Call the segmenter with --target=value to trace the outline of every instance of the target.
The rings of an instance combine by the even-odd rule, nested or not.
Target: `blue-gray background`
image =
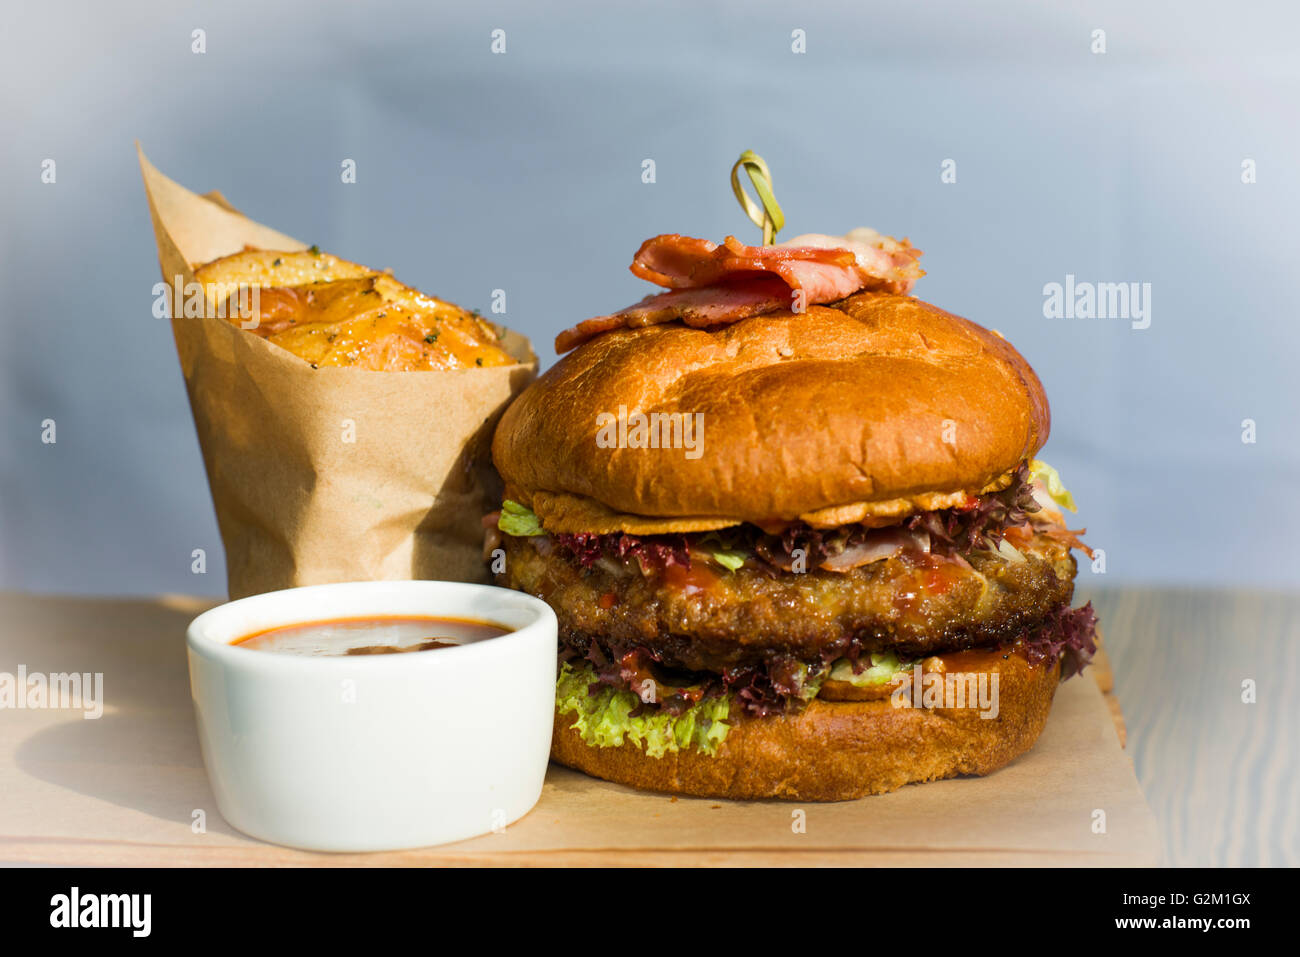
[[[132,143],[138,138],[160,169],[199,192],[217,187],[252,217],[465,305],[485,308],[495,287],[508,291],[507,323],[531,336],[549,364],[551,336],[573,321],[629,303],[648,290],[625,269],[640,240],[659,232],[755,237],[725,183],[731,162],[746,147],[769,159],[791,234],[871,225],[925,249],[920,296],[1003,332],[1037,368],[1052,401],[1054,429],[1044,457],[1059,468],[1081,504],[1089,542],[1107,549],[1107,581],[1297,586],[1300,387],[1293,265],[1300,250],[1297,7],[1278,5],[1096,3],[1087,9],[1029,2],[778,5],[750,2],[721,4],[483,4],[59,3],[9,5],[1,43],[0,294],[0,588],[103,593],[223,592],[220,544],[168,325],[150,316],[157,261]],[[1045,320],[1042,287],[1070,273],[1085,281],[1152,283],[1152,326],[1137,332],[1124,320]],[[200,546],[212,556],[205,577],[190,574],[190,552]],[[40,443],[43,419],[57,420],[57,444]],[[340,163],[355,159],[359,181],[340,183]],[[490,32],[505,29],[507,53],[491,54]],[[792,30],[806,30],[807,54],[791,53]],[[1107,53],[1091,54],[1092,30],[1105,29]],[[57,183],[39,181],[44,159],[57,161]],[[193,29],[206,30],[207,53],[191,53]],[[940,182],[940,164],[955,159],[957,183]],[[1242,443],[1242,420],[1256,420],[1258,442]],[[1257,163],[1258,183],[1240,181],[1244,159]],[[640,181],[645,158],[656,161],[657,183]]]

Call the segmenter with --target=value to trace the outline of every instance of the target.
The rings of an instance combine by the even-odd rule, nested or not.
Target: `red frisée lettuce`
[[[650,535],[546,532],[533,511],[514,501],[504,502],[497,528],[511,536],[548,536],[552,546],[584,569],[593,567],[603,558],[626,562],[634,559],[643,573],[657,573],[673,566],[690,567],[694,558],[733,572],[747,565],[772,573],[821,569],[840,572],[901,553],[930,553],[962,563],[972,552],[981,551],[1009,554],[1003,542],[1008,530],[1038,528],[1042,533],[1088,552],[1076,533],[1055,526],[1035,495],[1035,482],[1044,483],[1043,472],[1057,486],[1060,478],[1047,465],[1021,463],[1005,488],[970,498],[968,504],[914,514],[882,529],[855,523],[823,530],[798,521],[773,534],[749,523],[707,532]],[[1069,497],[1062,485],[1054,495]]]
[[[703,700],[726,695],[740,713],[761,716],[797,711],[815,697],[836,660],[847,660],[856,669],[858,658],[866,653],[858,641],[828,649],[819,661],[802,661],[790,654],[770,654],[760,662],[733,667],[720,673],[683,671],[663,665],[656,650],[631,642],[595,638],[577,648],[562,641],[560,661],[587,668],[593,677],[591,694],[605,687],[634,692],[642,701],[635,713],[660,709],[678,715]],[[1096,651],[1095,636],[1097,617],[1090,603],[1072,610],[1067,603],[1052,610],[1041,623],[1020,639],[1001,646],[1006,650],[1020,645],[1030,663],[1051,666],[1059,657],[1062,681],[1082,672]]]
[[[919,513],[906,520],[907,527],[929,532],[932,552],[943,555],[963,555],[982,549],[997,551],[1007,528],[1027,524],[1030,514],[1039,511],[1041,507],[1035,498],[1027,464],[1022,463],[1013,475],[1011,483],[1004,489],[979,496],[969,505]]]
[[[1042,627],[1025,638],[1024,643],[1030,661],[1036,663],[1042,661],[1051,662],[1059,656],[1061,660],[1061,681],[1081,672],[1091,660],[1096,651],[1095,635],[1097,616],[1089,601],[1078,609],[1063,605],[1051,612]]]
[[[690,566],[689,543],[685,535],[636,536],[623,533],[602,534],[584,533],[556,533],[551,536],[557,548],[568,555],[583,568],[590,568],[603,557],[622,559],[636,558],[644,567],[662,570],[673,565]]]

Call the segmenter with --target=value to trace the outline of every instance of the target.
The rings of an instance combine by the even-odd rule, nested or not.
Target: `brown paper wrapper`
[[[505,330],[502,345],[521,365],[453,371],[383,372],[343,368],[313,368],[302,359],[222,319],[183,317],[175,300],[172,326],[226,555],[230,598],[283,588],[338,581],[389,579],[488,580],[482,556],[482,515],[499,505],[499,482],[490,464],[490,435],[506,405],[536,375],[537,361],[526,338]],[[249,246],[286,251],[306,249],[308,245],[246,218],[217,193],[199,196],[161,174],[139,153],[164,283],[194,282],[194,267]]]

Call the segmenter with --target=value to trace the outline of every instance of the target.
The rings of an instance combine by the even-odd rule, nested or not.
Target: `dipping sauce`
[[[335,619],[276,627],[247,636],[230,643],[243,648],[285,654],[312,656],[343,656],[400,653],[435,650],[506,635],[510,629],[488,622],[472,619],[418,616],[414,617],[378,617]]]

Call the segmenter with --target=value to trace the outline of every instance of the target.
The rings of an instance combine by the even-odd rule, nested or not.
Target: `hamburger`
[[[1083,669],[1094,649],[1092,607],[1071,608],[1079,535],[1064,520],[1074,503],[1054,470],[1036,457],[1050,431],[1049,403],[1031,366],[1002,336],[909,295],[919,252],[889,237],[857,230],[847,237],[801,237],[781,246],[753,247],[666,235],[643,245],[632,270],[669,290],[560,334],[561,359],[509,406],[495,433],[492,456],[506,486],[503,508],[489,518],[486,547],[498,583],[542,597],[557,612],[561,649],[552,755],[560,763],[606,780],[655,791],[734,799],[842,800],[889,791],[908,783],[996,771],[1032,747],[1043,727],[1058,683]]]

